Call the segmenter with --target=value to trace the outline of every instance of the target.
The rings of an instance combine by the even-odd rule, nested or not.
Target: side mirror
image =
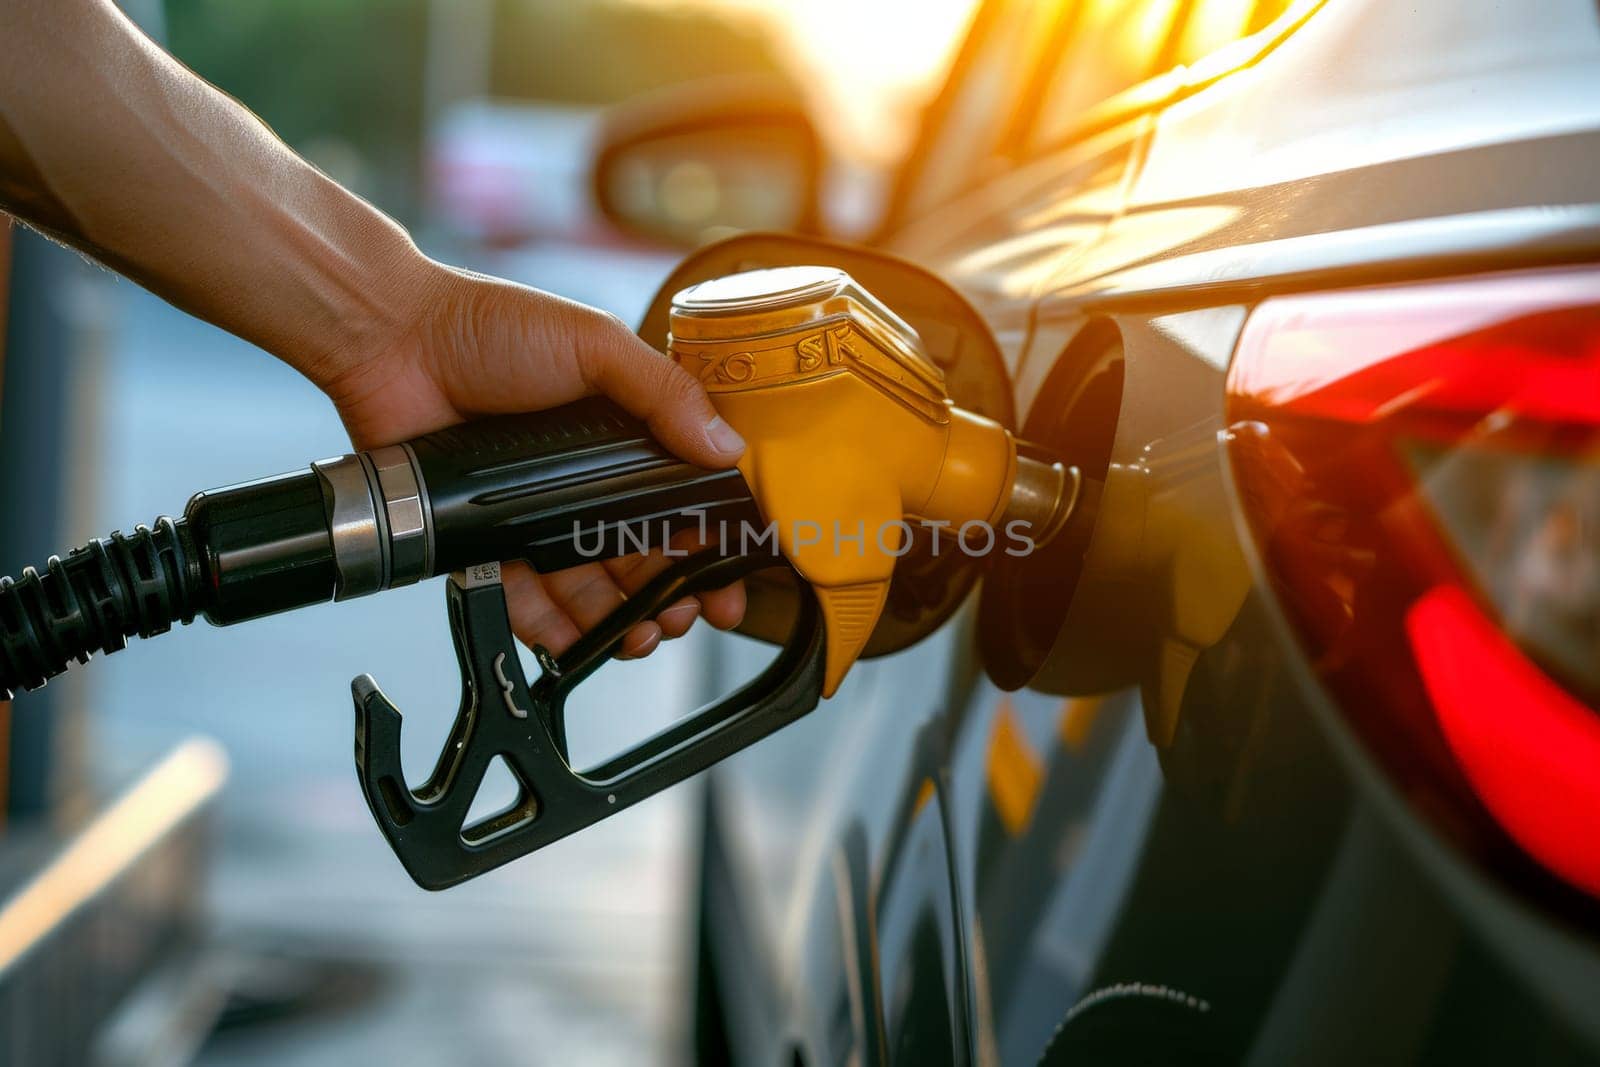
[[[730,78],[692,82],[625,103],[611,110],[603,121],[592,175],[594,196],[603,214],[624,232],[674,245],[691,247],[738,230],[770,230],[813,233],[818,229],[822,146],[807,111],[793,90],[771,79]]]

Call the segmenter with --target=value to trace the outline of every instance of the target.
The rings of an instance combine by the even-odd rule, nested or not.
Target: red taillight
[[[1600,493],[1600,269],[1582,268],[1290,297],[1267,301],[1250,316],[1228,378],[1229,444],[1242,501],[1274,590],[1322,678],[1365,743],[1418,807],[1466,850],[1503,870],[1534,876],[1526,856],[1567,883],[1600,897]]]
[[[1440,586],[1423,595],[1411,608],[1406,621],[1411,648],[1442,731],[1473,787],[1516,840],[1554,871],[1591,892],[1600,894],[1600,823],[1600,716],[1565,692],[1525,656],[1479,609],[1468,594],[1456,587]]]

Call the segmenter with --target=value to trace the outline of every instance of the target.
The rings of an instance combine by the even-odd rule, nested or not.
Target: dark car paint
[[[1094,698],[996,691],[973,663],[970,609],[918,648],[857,668],[833,702],[715,772],[709,819],[707,937],[735,1055],[741,1062],[1036,1062],[1042,1055],[1147,1063],[1176,1031],[1201,1055],[1255,1063],[1600,1062],[1600,954],[1594,934],[1541,913],[1466,866],[1410,812],[1345,730],[1299,656],[1234,520],[1230,479],[1217,442],[1225,366],[1250,305],[1273,293],[1600,257],[1600,136],[1582,113],[1593,101],[1599,23],[1572,44],[1574,119],[1535,121],[1557,16],[1488,3],[1420,7],[1348,0],[1323,7],[1256,67],[1222,79],[1166,112],[1139,115],[1004,176],[907,227],[889,246],[953,280],[986,316],[1016,377],[1018,409],[1026,413],[1050,374],[1092,354],[1072,347],[1091,321],[1114,323],[1126,375],[1107,499],[1140,522],[1098,531],[1057,650],[1094,649],[1045,680],[1046,691],[1113,690]],[[1363,98],[1411,113],[1361,146],[1345,135]],[[1179,693],[1162,692],[1158,667],[1175,642],[1197,649],[1195,670]],[[1273,155],[1273,142],[1313,141],[1320,122],[1332,149]],[[996,760],[1027,803],[996,785]],[[1231,169],[1203,156],[1240,146]],[[1292,113],[1309,99],[1332,114]]]

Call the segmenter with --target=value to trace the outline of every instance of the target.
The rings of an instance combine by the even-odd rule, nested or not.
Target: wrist
[[[421,326],[423,317],[449,284],[451,271],[421,253],[405,232],[389,219],[379,216],[379,225],[389,232],[376,234],[362,241],[360,251],[338,254],[326,273],[331,315],[317,330],[318,335],[293,346],[288,361],[326,392],[343,380],[365,374],[367,365],[400,351]]]

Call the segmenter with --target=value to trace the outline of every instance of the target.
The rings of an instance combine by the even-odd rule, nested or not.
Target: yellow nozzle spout
[[[669,354],[704,383],[721,415],[742,434],[749,445],[739,467],[785,558],[817,592],[826,636],[824,696],[832,695],[866,644],[882,611],[896,561],[907,549],[912,520],[927,520],[952,543],[965,524],[987,524],[989,538],[1007,508],[1018,464],[1015,440],[1001,424],[954,407],[945,393],[943,373],[924,356],[916,332],[841,271],[823,267],[788,267],[733,275],[692,286],[673,298]]]

